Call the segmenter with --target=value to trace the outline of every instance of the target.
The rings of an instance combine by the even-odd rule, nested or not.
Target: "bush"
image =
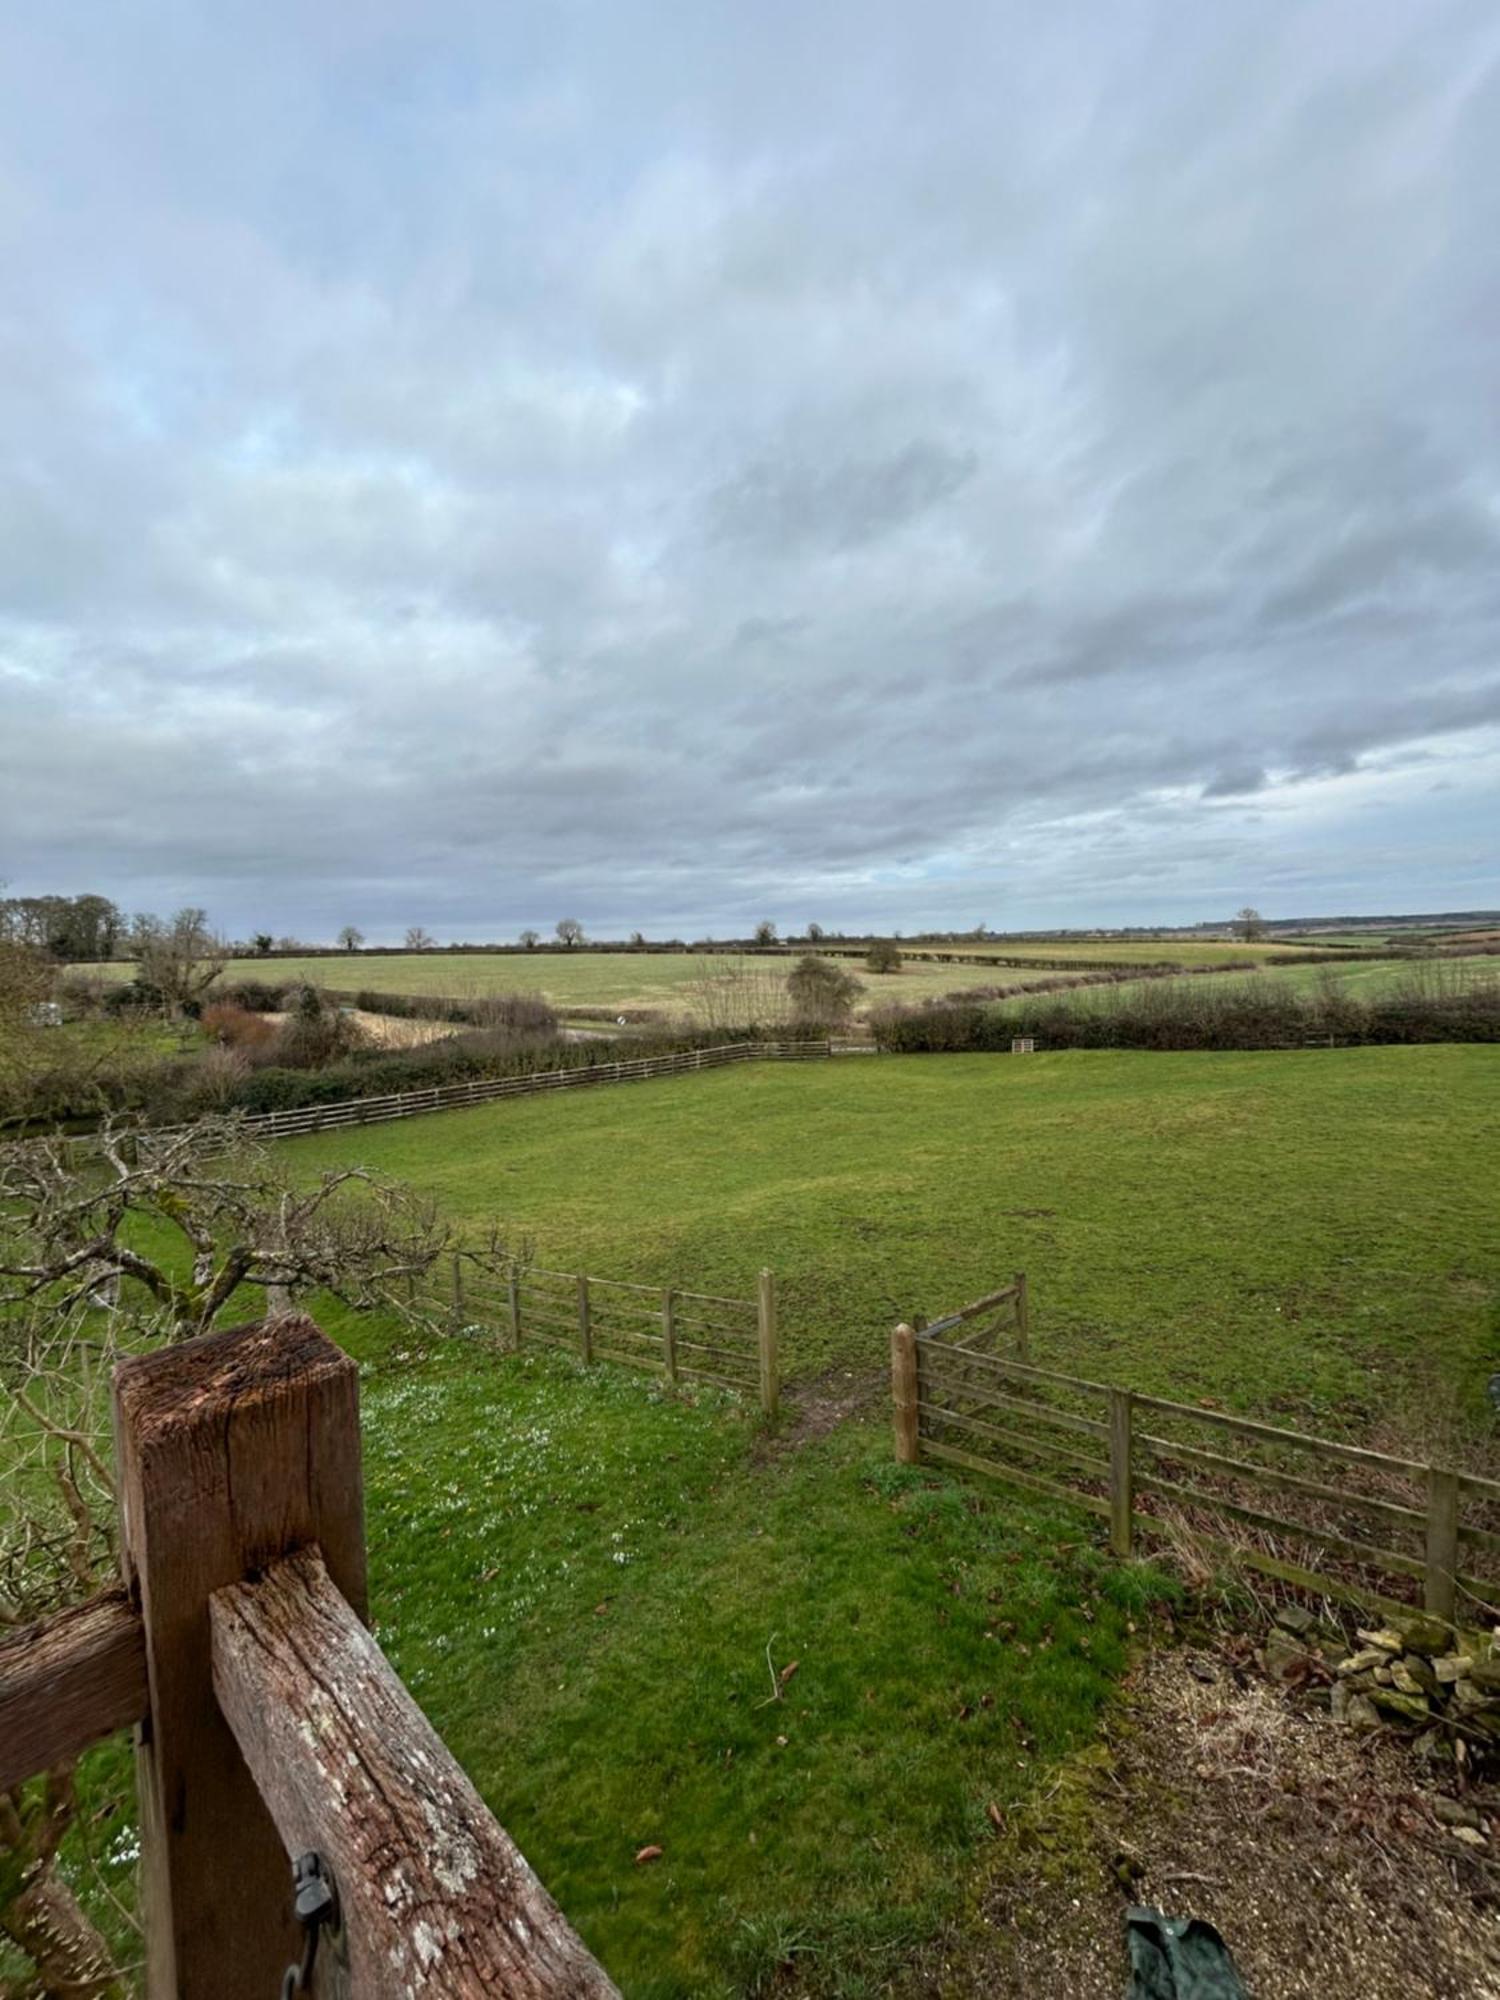
[[[1046,1048],[1194,1050],[1246,1050],[1295,1047],[1330,1039],[1343,1045],[1500,1041],[1500,980],[1464,983],[1443,977],[1442,967],[1423,967],[1399,988],[1373,1000],[1360,1000],[1334,981],[1306,996],[1268,976],[1210,987],[1183,980],[1132,987],[1084,1006],[1023,995],[1003,1011],[971,998],[878,1009],[870,1022],[877,1045],[892,1052],[1008,1050],[1012,1036],[1031,1036]]]
[[[847,1021],[863,988],[858,980],[835,964],[811,954],[803,954],[787,978],[786,987],[799,1026],[826,1027],[839,1025]]]
[[[224,1048],[247,1051],[265,1047],[277,1040],[277,1029],[260,1014],[231,1001],[216,1001],[204,1008],[200,1020],[201,1029],[217,1044]]]
[[[885,974],[899,972],[903,962],[902,953],[894,941],[889,939],[876,939],[871,944],[865,959],[866,968],[872,973]]]

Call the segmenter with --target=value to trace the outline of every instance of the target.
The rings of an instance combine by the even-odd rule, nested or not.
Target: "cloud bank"
[[[0,873],[16,892],[103,890],[130,907],[203,902],[231,929],[489,936],[572,912],[599,929],[697,932],[751,922],[1052,924],[1213,917],[1248,899],[1273,912],[1479,906],[1500,901],[1500,25],[1488,4],[1070,4],[622,0],[183,6],[85,0],[66,10],[9,7],[0,103]]]

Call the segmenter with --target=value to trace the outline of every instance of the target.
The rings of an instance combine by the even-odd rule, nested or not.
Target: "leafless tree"
[[[408,951],[421,952],[433,949],[437,940],[419,924],[408,928],[405,934],[405,946]]]
[[[556,935],[567,947],[571,948],[584,941],[584,926],[575,918],[568,917],[561,920],[555,926]]]
[[[1246,943],[1261,940],[1266,934],[1266,924],[1259,911],[1251,906],[1244,906],[1237,912],[1233,922],[1233,928],[1237,937]]]
[[[540,941],[539,933],[534,929],[528,928],[522,930],[519,934],[519,941],[526,950],[533,950]]]
[[[75,1150],[62,1138],[17,1145],[0,1163],[0,1307],[46,1295],[64,1310],[123,1282],[151,1300],[177,1336],[206,1332],[241,1285],[281,1296],[294,1290],[327,1289],[357,1305],[381,1302],[396,1282],[425,1273],[448,1240],[432,1203],[358,1168],[325,1172],[311,1185],[296,1185],[269,1151],[246,1138],[240,1120],[220,1117],[172,1132],[146,1132],[106,1123],[97,1136],[97,1154],[83,1173]],[[186,1254],[186,1270],[167,1247],[174,1239]]]
[[[136,920],[135,930],[139,981],[157,991],[173,1012],[189,1012],[222,972],[228,957],[227,948],[210,928],[205,910],[189,906],[179,910],[169,921],[147,916]]]
[[[777,933],[777,926],[772,920],[762,920],[756,927],[754,933],[754,942],[759,946],[768,946],[776,943]]]

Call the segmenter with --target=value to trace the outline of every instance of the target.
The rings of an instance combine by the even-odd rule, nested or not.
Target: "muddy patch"
[[[776,1428],[759,1439],[754,1454],[756,1463],[767,1463],[824,1436],[849,1419],[868,1417],[889,1404],[890,1382],[888,1370],[833,1368],[811,1381],[785,1387],[782,1399],[782,1413]]]

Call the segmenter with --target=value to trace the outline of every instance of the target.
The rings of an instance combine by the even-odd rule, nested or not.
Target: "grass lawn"
[[[792,1960],[810,1993],[873,1995],[904,1952],[957,1907],[989,1830],[987,1807],[1026,1798],[1059,1755],[1085,1744],[1128,1654],[1130,1625],[1162,1585],[1148,1568],[1115,1568],[1069,1516],[1028,1510],[892,1464],[883,1427],[852,1426],[798,1450],[766,1454],[747,1415],[709,1394],[696,1408],[613,1370],[584,1379],[570,1360],[532,1355],[513,1363],[452,1347],[420,1369],[374,1370],[363,1392],[373,1596],[380,1638],[404,1678],[583,1935],[633,2000],[783,1991],[776,1968]],[[646,1845],[664,1850],[656,1863],[634,1862]],[[772,1701],[768,1648],[783,1696]]]
[[[427,1188],[462,1220],[504,1219],[551,1265],[741,1296],[762,1264],[781,1277],[783,1349],[792,1372],[883,1364],[892,1321],[953,1306],[1023,1267],[1031,1274],[1036,1354],[1060,1367],[1150,1391],[1213,1396],[1322,1423],[1421,1422],[1456,1396],[1478,1413],[1484,1380],[1500,1359],[1500,1186],[1492,1170],[1500,1094],[1500,1053],[1483,1047],[1440,1046],[1257,1054],[1078,1053],[846,1059],[825,1065],[767,1066],[451,1113],[294,1142],[293,1158],[308,1167],[358,1160]]]

